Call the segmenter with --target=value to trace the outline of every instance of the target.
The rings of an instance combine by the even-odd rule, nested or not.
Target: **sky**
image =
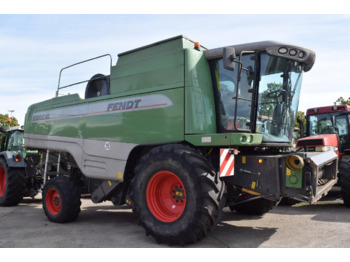
[[[119,53],[178,35],[184,35],[193,40],[199,42],[208,49],[237,44],[267,40],[279,41],[309,48],[316,52],[316,62],[312,70],[304,74],[298,110],[305,112],[307,108],[319,106],[331,105],[341,96],[345,98],[350,97],[350,89],[348,81],[350,58],[350,15],[332,14],[328,15],[310,14],[151,14],[141,14],[134,14],[12,14],[0,13],[0,114],[11,114],[8,110],[16,110],[12,113],[23,125],[25,113],[29,105],[54,97],[58,84],[59,73],[62,68],[83,60],[106,54],[111,54],[113,66],[117,61]],[[110,61],[104,58],[91,75],[108,71]],[[71,79],[69,73],[62,74],[62,83]]]

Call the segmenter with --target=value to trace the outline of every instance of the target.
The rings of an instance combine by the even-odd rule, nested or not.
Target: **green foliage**
[[[343,97],[339,97],[334,103],[334,105],[339,105],[343,104],[350,105],[350,97],[345,100]]]
[[[12,127],[17,126],[19,125],[18,120],[14,117],[12,115],[11,119],[8,114],[0,114],[0,126]],[[9,117],[11,120],[10,124],[9,122]]]
[[[303,121],[304,129],[306,126],[306,117],[304,112],[300,111],[298,111],[297,114],[297,120],[298,118],[301,119]],[[295,126],[295,128],[299,128],[300,129],[299,123],[296,121]]]
[[[261,97],[259,98],[261,102],[261,107],[259,113],[259,115],[264,116],[272,116],[275,105],[279,102],[281,102],[282,97],[278,95],[283,91],[279,92],[277,91],[281,90],[281,85],[276,83],[268,83],[270,84],[267,84],[268,89],[261,93]]]

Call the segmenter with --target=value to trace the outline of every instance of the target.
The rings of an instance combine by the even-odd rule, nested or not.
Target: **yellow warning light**
[[[286,174],[287,176],[291,175],[291,169],[287,168],[286,169]]]
[[[256,185],[256,182],[254,180],[251,185],[251,189],[255,189]]]
[[[259,159],[258,161],[260,164],[263,163],[263,159]]]

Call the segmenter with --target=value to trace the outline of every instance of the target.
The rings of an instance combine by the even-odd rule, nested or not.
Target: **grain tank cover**
[[[186,48],[194,48],[194,46],[196,42],[185,36],[181,35],[160,41],[141,47],[126,51],[118,54],[118,57],[120,57],[128,55],[132,53],[136,53],[140,55],[144,54],[144,53],[140,51],[146,50],[150,50],[151,48],[155,48],[160,47],[167,43],[168,43],[172,42],[177,43],[172,47],[176,49],[179,48],[183,49]],[[205,47],[201,46],[200,47],[201,50],[207,50]],[[161,52],[166,50],[167,49],[163,49],[157,51]],[[148,51],[145,52],[148,53]]]
[[[111,86],[110,90],[111,94],[128,95],[135,93],[146,92],[150,92],[158,90],[182,87],[184,86],[184,68],[185,64],[184,51],[186,49],[194,49],[195,42],[181,35],[176,37],[171,38],[148,45],[125,52],[119,54],[117,64],[111,68]],[[204,46],[199,49],[205,50]]]

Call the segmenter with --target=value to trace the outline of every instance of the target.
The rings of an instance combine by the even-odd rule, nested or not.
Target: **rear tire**
[[[341,187],[341,192],[344,202],[344,204],[348,207],[350,207],[350,156],[348,155],[345,156],[344,155],[341,161],[340,160],[339,169],[339,183]]]
[[[4,160],[0,158],[0,206],[15,206],[23,199],[25,183],[25,170],[20,168],[9,168]]]
[[[225,198],[223,197],[224,185],[211,169],[207,160],[199,153],[191,148],[180,145],[165,145],[153,149],[143,157],[138,165],[135,169],[135,177],[132,182],[132,192],[131,196],[133,203],[133,212],[139,217],[139,222],[145,229],[147,235],[151,235],[160,243],[166,243],[170,245],[183,245],[196,242],[200,240],[213,231],[219,221],[221,220],[222,210],[225,203]]]
[[[43,194],[42,198],[43,206],[44,211],[49,220],[53,222],[62,223],[69,222],[75,220],[78,216],[80,212],[80,206],[81,204],[79,191],[77,186],[71,181],[70,181],[65,177],[56,177],[49,180],[45,185],[43,189]]]

